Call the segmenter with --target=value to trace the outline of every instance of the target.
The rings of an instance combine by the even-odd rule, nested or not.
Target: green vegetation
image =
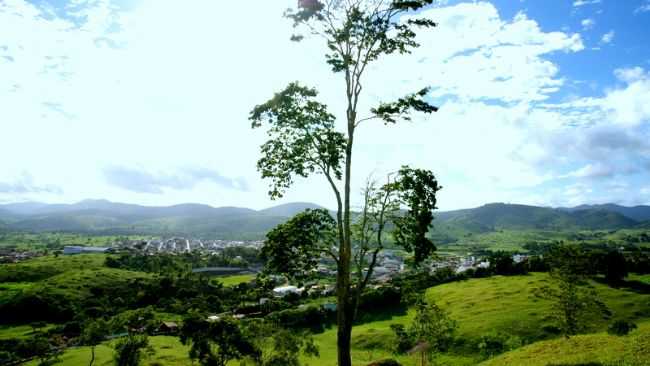
[[[510,364],[515,365],[529,355],[534,355],[539,352],[550,361],[553,354],[553,347],[577,348],[575,359],[567,358],[565,362],[599,362],[616,359],[631,340],[642,340],[635,335],[648,335],[649,328],[647,322],[650,317],[650,294],[643,294],[624,286],[617,289],[596,281],[591,284],[612,313],[608,318],[597,316],[590,320],[587,332],[600,332],[596,334],[574,336],[569,341],[559,338],[553,322],[548,316],[551,310],[551,303],[536,296],[536,290],[550,283],[548,275],[540,273],[521,276],[499,276],[448,283],[430,288],[426,293],[427,299],[434,301],[459,325],[454,340],[448,351],[439,355],[438,361],[447,365],[475,365],[485,358],[480,346],[485,335],[494,334],[507,335],[502,342],[508,341],[510,337],[517,337],[525,346],[499,357],[515,360]],[[407,366],[415,365],[415,357],[408,355],[393,356],[392,348],[396,340],[390,325],[396,324],[409,325],[415,316],[414,308],[406,314],[397,308],[388,308],[375,314],[353,328],[351,353],[353,365],[362,366],[379,359],[394,358]],[[181,345],[176,337],[154,336],[148,339],[155,353],[146,359],[144,365],[184,365],[189,363],[188,348]],[[336,328],[330,328],[313,335],[314,341],[319,350],[320,358],[307,357],[303,359],[313,366],[331,366],[336,358]],[[610,336],[604,333],[615,319],[626,319],[640,325],[638,329],[623,337]],[[92,353],[89,347],[68,349],[61,357],[61,364],[87,364]],[[97,346],[95,365],[112,365],[113,352],[112,346],[115,341],[109,341]],[[16,336],[27,336],[33,331],[29,325],[11,328],[5,327],[0,330],[0,340]],[[592,357],[600,347],[604,352]],[[491,362],[487,365],[497,365],[501,363]]]
[[[250,282],[255,279],[255,275],[249,274],[244,274],[246,275],[241,275],[221,276],[214,279],[224,286],[236,286],[240,284]]]
[[[521,365],[536,366],[559,365],[624,365],[639,366],[650,365],[650,323],[646,322],[635,331],[624,337],[615,336],[604,333],[591,334],[575,336],[569,339],[563,338],[539,342],[515,350],[480,364],[482,366],[509,366]]]

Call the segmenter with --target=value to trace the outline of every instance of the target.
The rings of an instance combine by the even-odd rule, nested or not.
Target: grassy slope
[[[499,331],[520,336],[530,342],[551,337],[542,330],[543,324],[551,324],[544,318],[550,304],[533,296],[532,289],[545,283],[547,276],[543,274],[533,274],[528,276],[506,277],[497,277],[446,284],[429,289],[427,295],[450,313],[451,317],[457,320],[459,324],[458,335],[467,341],[466,350],[470,352],[465,355],[446,354],[442,356],[441,363],[447,365],[475,365],[481,360],[473,344],[485,333]],[[365,365],[374,360],[393,357],[389,351],[393,341],[390,324],[397,323],[408,324],[413,315],[410,311],[408,314],[379,314],[374,320],[355,327],[353,331],[353,365],[358,366]],[[614,289],[598,284],[594,284],[600,295],[613,312],[615,318],[626,318],[639,322],[650,317],[650,295],[645,295],[622,289]],[[170,365],[189,364],[186,353],[177,340],[165,337],[152,337],[152,342],[157,354],[147,364]],[[311,366],[327,366],[335,364],[336,356],[336,329],[332,328],[314,336],[320,348],[321,358],[304,360]],[[82,364],[82,360],[90,354],[88,349],[81,348],[69,350],[63,359],[64,365]],[[584,337],[598,337],[615,351],[618,338],[611,338],[601,334]],[[593,331],[603,331],[610,320],[594,319]],[[406,366],[414,365],[414,359],[408,356],[397,357]],[[108,358],[111,352],[109,348],[102,348]],[[563,342],[556,339],[548,342]],[[531,347],[541,343],[534,343]]]
[[[15,264],[5,264],[0,266],[0,283],[13,282],[35,282],[46,279],[65,272],[74,271],[82,269],[95,269],[103,267],[106,255],[98,254],[84,254],[86,255],[66,256],[61,256],[57,257],[51,256],[38,257],[33,259]]]
[[[188,351],[187,347],[182,345],[176,337],[160,336],[150,337],[150,344],[156,353],[146,358],[144,365],[148,365],[183,366],[191,363],[187,355]],[[60,359],[59,365],[85,365],[89,363],[91,355],[89,347],[78,347],[67,350]],[[111,341],[101,345],[96,348],[96,359],[94,365],[99,366],[110,366],[114,365],[112,358],[113,356],[113,348],[111,348]],[[39,363],[35,361],[25,364],[29,366],[35,366]]]
[[[603,333],[575,336],[569,339],[562,338],[538,342],[507,353],[483,363],[480,366],[503,366],[514,365],[541,366],[556,364],[572,365],[576,364],[631,365],[637,366],[650,365],[650,321],[640,325],[639,329],[623,337],[614,336]]]
[[[241,275],[221,276],[216,278],[216,280],[220,282],[225,286],[235,286],[240,284],[249,282],[255,279],[256,276],[251,274],[244,274],[246,275]]]

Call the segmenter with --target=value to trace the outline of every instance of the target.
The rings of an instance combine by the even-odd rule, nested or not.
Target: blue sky
[[[342,79],[332,75],[323,60],[323,43],[314,38],[297,45],[289,41],[292,26],[280,15],[294,0],[236,2],[151,0],[0,0],[0,103],[4,141],[0,146],[0,202],[29,201],[72,202],[95,197],[157,206],[187,202],[259,208],[290,201],[309,201],[333,207],[327,184],[318,177],[298,181],[282,202],[271,202],[266,195],[268,182],[261,180],[255,168],[264,131],[251,131],[247,117],[251,109],[294,80],[317,87],[335,115],[343,117]],[[379,178],[405,164],[433,170],[444,187],[438,200],[441,210],[472,207],[491,202],[511,202],[550,206],[570,206],[588,203],[650,204],[650,0],[554,0],[452,1],[442,2],[417,14],[440,22],[439,28],[419,35],[420,48],[411,55],[384,59],[369,70],[361,109],[432,85],[431,100],[442,108],[435,116],[417,116],[412,123],[394,127],[367,124],[358,131],[355,152],[355,190],[359,190],[368,175]]]

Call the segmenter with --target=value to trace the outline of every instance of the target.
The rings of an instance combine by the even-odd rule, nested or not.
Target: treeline
[[[208,255],[194,252],[190,253],[177,254],[163,253],[152,255],[137,253],[123,253],[119,255],[107,257],[105,263],[106,267],[153,273],[170,273],[190,271],[195,268],[210,267],[245,267],[262,265],[258,249],[247,247],[228,247],[217,253]]]

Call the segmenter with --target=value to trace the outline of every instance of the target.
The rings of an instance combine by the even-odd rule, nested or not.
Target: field
[[[221,283],[225,286],[235,286],[240,284],[249,282],[255,279],[255,275],[251,274],[245,274],[243,275],[238,275],[224,276],[216,277],[215,280]]]
[[[575,336],[569,339],[563,338],[538,342],[510,352],[480,364],[482,366],[514,366],[518,365],[537,366],[543,366],[556,364],[571,365],[619,365],[642,366],[650,365],[650,321],[639,325],[638,329],[623,337],[610,335],[603,333]]]
[[[453,366],[475,365],[484,360],[478,350],[478,343],[483,335],[491,333],[501,333],[521,338],[522,342],[529,345],[490,361],[486,365],[510,364],[508,365],[529,364],[526,357],[537,357],[538,353],[550,362],[555,362],[553,350],[578,349],[577,355],[561,360],[570,364],[577,362],[598,362],[612,360],[628,349],[620,345],[635,344],[646,347],[642,340],[650,331],[650,294],[643,294],[627,288],[616,289],[597,283],[592,284],[613,314],[607,319],[599,317],[593,319],[589,331],[598,333],[575,337],[569,340],[560,338],[546,327],[551,324],[546,315],[549,310],[549,303],[536,297],[533,290],[547,283],[547,274],[532,274],[527,276],[496,277],[463,281],[436,286],[427,291],[427,298],[435,301],[458,322],[457,336],[461,341],[449,352],[440,356],[441,364]],[[413,316],[413,312],[401,313],[397,311],[374,314],[371,320],[353,328],[353,358],[355,366],[361,366],[382,358],[394,357],[406,366],[415,366],[415,359],[408,355],[395,357],[390,350],[395,340],[389,326],[394,323],[409,324]],[[145,364],[167,366],[189,364],[186,350],[175,338],[163,337],[151,337],[154,353]],[[336,329],[333,327],[313,336],[320,348],[320,358],[305,359],[306,364],[313,366],[334,365],[336,357]],[[640,329],[627,337],[621,338],[607,335],[603,333],[610,321],[621,318],[631,320],[640,325]],[[82,364],[89,356],[89,349],[83,347],[68,350],[62,358],[63,365]],[[110,365],[111,349],[106,346],[98,348],[100,365]],[[531,365],[542,365],[547,363],[531,363]],[[592,352],[601,348],[604,352]]]
[[[109,246],[118,239],[127,238],[135,240],[138,239],[149,238],[144,236],[126,236],[104,235],[90,235],[70,233],[28,233],[11,232],[7,233],[0,233],[0,248],[5,248],[10,247],[22,250],[42,250],[46,249],[53,250],[59,250],[68,245],[75,246],[75,245],[90,246]]]

